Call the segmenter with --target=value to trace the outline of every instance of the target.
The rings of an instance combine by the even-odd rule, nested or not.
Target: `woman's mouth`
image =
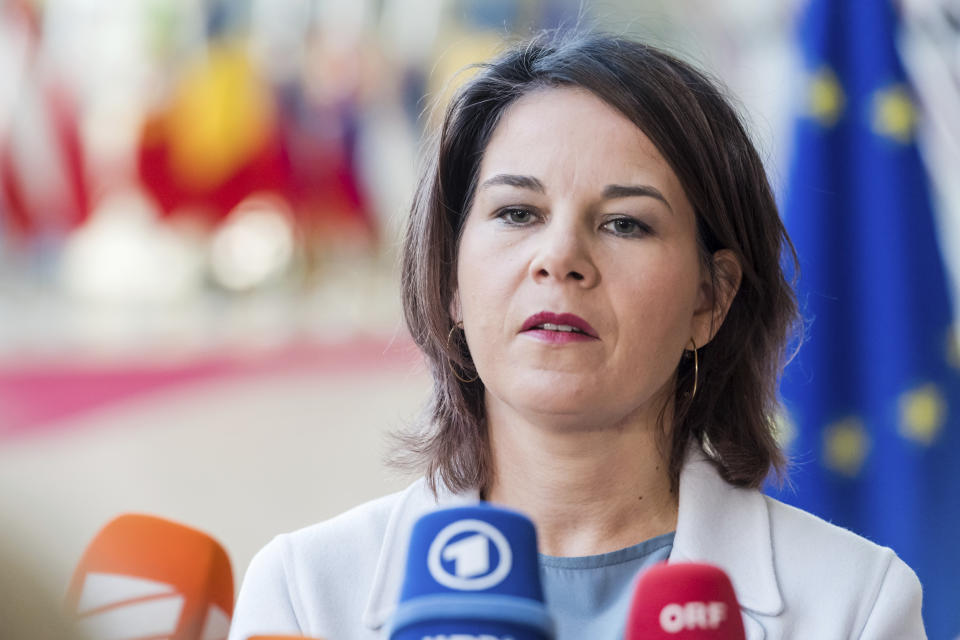
[[[547,311],[541,311],[527,318],[520,331],[547,342],[558,343],[597,340],[597,333],[587,321],[577,315],[568,313],[558,313]]]
[[[585,333],[582,330],[570,325],[543,323],[532,328],[537,329],[541,329],[551,331],[574,332]]]

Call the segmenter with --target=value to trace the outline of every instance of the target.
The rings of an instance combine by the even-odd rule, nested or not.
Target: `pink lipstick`
[[[554,343],[561,343],[591,341],[598,339],[597,333],[587,321],[577,315],[568,313],[555,313],[547,311],[541,311],[527,318],[522,327],[521,332],[544,341]]]

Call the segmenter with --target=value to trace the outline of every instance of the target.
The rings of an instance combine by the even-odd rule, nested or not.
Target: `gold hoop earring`
[[[694,370],[694,379],[692,391],[690,396],[691,400],[695,397],[697,391],[698,385],[698,353],[697,346],[692,336],[690,340],[693,346]]]
[[[454,376],[463,383],[468,384],[475,382],[479,378],[478,374],[470,379],[465,379],[458,374],[454,364],[448,354],[447,358],[448,366]],[[450,349],[450,344],[454,331],[458,329],[462,329],[462,323],[454,323],[448,335],[446,344],[448,353]]]

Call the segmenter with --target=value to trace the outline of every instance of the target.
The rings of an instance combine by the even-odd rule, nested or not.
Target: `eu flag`
[[[928,189],[928,181],[915,144],[916,109],[895,46],[896,16],[891,2],[883,0],[810,0],[799,27],[805,74],[783,216],[800,257],[799,301],[806,323],[806,341],[786,370],[781,390],[786,408],[784,433],[794,466],[790,476],[794,486],[780,491],[776,496],[891,548],[917,572],[924,588],[924,618],[930,638],[960,638],[960,367],[946,279]]]

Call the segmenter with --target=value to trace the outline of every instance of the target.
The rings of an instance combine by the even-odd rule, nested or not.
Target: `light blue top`
[[[636,578],[641,571],[668,558],[672,548],[675,534],[671,532],[623,549],[603,554],[580,557],[557,557],[540,554],[540,573],[547,605],[556,625],[556,640],[581,640],[585,638],[619,639],[624,636],[630,603]]]

